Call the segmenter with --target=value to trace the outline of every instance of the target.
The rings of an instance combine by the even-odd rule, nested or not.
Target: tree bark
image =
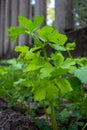
[[[10,26],[11,24],[10,15],[11,17],[11,3],[10,5],[11,1],[12,0],[6,0],[5,3],[5,35],[4,40],[5,38],[4,45],[4,54],[6,54],[9,50],[10,52],[10,38],[7,38],[8,33],[7,30]]]
[[[17,26],[18,24],[18,11],[19,1],[17,0],[11,0],[11,26]],[[11,45],[11,50],[12,52],[14,48],[17,44],[18,40],[14,41],[16,42],[11,43],[10,47]]]
[[[55,28],[59,30],[61,33],[65,33],[67,31],[73,30],[74,26],[73,13],[73,0],[55,0]]]
[[[5,21],[5,0],[1,0],[3,1],[0,1],[0,19],[1,17],[0,22],[0,57],[4,52],[4,37],[5,33],[4,35],[5,31],[4,25]]]
[[[29,18],[30,18],[31,11],[30,13],[31,10],[30,7],[30,0],[19,0],[19,15]],[[24,35],[19,36],[19,45],[29,44],[29,36],[22,34]]]
[[[36,0],[35,3],[35,16],[44,16],[44,21],[43,25],[46,25],[46,0]]]

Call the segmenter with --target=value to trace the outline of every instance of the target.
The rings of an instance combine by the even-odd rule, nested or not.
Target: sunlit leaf
[[[58,34],[59,40],[58,44],[63,45],[66,43],[67,39],[68,39],[66,35],[62,34]]]
[[[54,68],[50,63],[46,63],[46,65],[45,63],[42,69],[41,67],[40,73],[41,71],[40,77],[43,78],[51,76],[51,72],[55,71],[54,70]]]
[[[20,34],[26,34],[26,32],[24,28],[20,27],[11,27],[8,29],[9,35],[8,33],[8,37],[11,37],[13,42],[14,41],[15,41]]]
[[[46,92],[48,100],[50,100],[50,101],[56,96],[58,96],[58,89],[53,82],[48,82],[48,85],[46,89]]]
[[[72,91],[73,90],[71,86],[69,81],[67,79],[61,78],[56,79],[55,81],[62,93],[66,93]]]
[[[64,56],[60,53],[55,53],[51,55],[51,59],[54,61],[54,65],[58,67],[59,66],[61,66],[64,62]]]
[[[18,52],[26,53],[28,51],[29,47],[24,45],[25,46],[16,46],[15,51]]]
[[[33,23],[33,28],[35,29],[40,26],[43,22],[44,18],[43,16],[36,16]]]
[[[76,43],[74,42],[72,43],[67,43],[66,45],[66,49],[69,50],[74,50],[76,46]]]
[[[17,17],[19,18],[19,23],[28,30],[30,31],[30,34],[32,32],[41,25],[44,19],[44,17],[42,16],[36,16],[34,20],[34,22],[33,22],[25,17],[21,16]]]
[[[34,100],[36,101],[40,101],[45,99],[46,97],[46,92],[45,88],[40,88],[42,87],[38,88],[37,89],[34,94]]]
[[[48,41],[48,34],[49,36],[50,32],[51,34],[54,29],[50,26],[44,26],[43,28],[38,30],[37,32],[41,40],[42,39],[44,41]]]
[[[78,68],[75,72],[75,76],[78,77],[81,82],[86,84],[87,82],[87,66],[86,66],[84,67],[83,67],[79,69]]]
[[[21,16],[18,17],[19,24],[20,24],[27,29],[31,31],[32,25],[32,21],[25,17]]]
[[[66,51],[66,48],[63,46],[59,46],[61,45],[49,43],[50,46],[54,49],[58,51]]]

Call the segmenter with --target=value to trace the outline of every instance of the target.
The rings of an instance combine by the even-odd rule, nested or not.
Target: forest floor
[[[7,108],[7,102],[3,101],[3,99],[0,99],[0,130],[39,130],[32,120],[28,116],[23,114],[24,113],[21,113],[11,108]]]

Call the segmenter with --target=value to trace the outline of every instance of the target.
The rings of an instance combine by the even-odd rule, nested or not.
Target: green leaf
[[[14,86],[19,86],[21,83],[23,85],[25,81],[25,79],[20,78],[19,80],[14,82]]]
[[[81,81],[76,77],[69,77],[68,79],[74,91],[70,91],[72,92],[66,94],[65,97],[66,98],[67,98],[71,101],[76,102],[81,101],[84,96],[84,92],[82,91],[84,91]],[[79,98],[78,99],[78,97],[79,97]]]
[[[44,17],[42,16],[36,16],[33,23],[33,28],[35,29],[39,27],[43,22],[44,21]]]
[[[59,30],[56,30],[50,26],[45,26],[41,29],[40,29],[37,31],[38,35],[40,38],[41,39],[46,42],[50,42],[55,43],[60,45],[64,45],[67,40],[67,39],[66,35],[61,34],[57,31]]]
[[[43,65],[43,69],[42,67],[40,71],[41,72],[40,76],[41,78],[50,77],[51,76],[51,72],[55,71],[54,70],[54,68],[50,63],[46,63]]]
[[[81,81],[76,77],[69,77],[68,79],[72,87],[73,88],[77,90],[78,90],[82,89],[80,88],[81,84]],[[73,92],[74,92],[74,91],[73,90]]]
[[[34,100],[36,101],[40,101],[45,99],[46,97],[46,92],[45,88],[40,88],[42,87],[38,88],[37,89],[34,93]]]
[[[65,68],[69,68],[71,71],[71,67],[75,65],[75,61],[71,58],[67,58],[63,63],[61,66],[61,67]]]
[[[19,24],[20,24],[25,28],[29,30],[31,33],[32,27],[32,21],[27,18],[22,16],[18,16],[18,20]]]
[[[83,67],[79,69],[78,68],[75,72],[75,75],[81,82],[86,84],[87,82],[87,66]]]
[[[54,62],[54,65],[58,67],[62,65],[64,61],[64,56],[60,53],[52,53],[51,58]]]
[[[44,17],[42,16],[36,16],[34,20],[34,22],[33,22],[30,20],[22,16],[17,17],[19,18],[19,23],[31,33],[34,31],[36,30],[34,29],[37,29],[42,23],[44,19]]]
[[[59,89],[57,88],[53,82],[49,81],[46,89],[46,95],[48,100],[50,101],[51,100],[56,96],[58,96]]]
[[[58,86],[62,93],[66,93],[72,91],[73,90],[71,86],[69,81],[67,79],[61,78],[57,78],[59,79],[55,79],[55,82]]]
[[[53,79],[54,78],[68,73],[69,69],[65,68],[58,67],[59,68],[55,69],[51,74]]]
[[[16,46],[15,51],[18,52],[24,53],[28,52],[29,48],[30,47],[23,45],[25,46]]]
[[[70,116],[69,112],[66,108],[64,109],[60,112],[60,114],[62,117],[63,118],[69,118]]]
[[[63,46],[56,44],[49,43],[49,47],[50,46],[54,49],[58,51],[66,51],[66,48]]]
[[[29,51],[35,52],[33,51],[37,51],[42,48],[41,47],[41,46],[36,47],[31,48],[31,50]]]
[[[32,59],[27,67],[25,68],[24,72],[33,71],[34,71],[41,68],[42,66],[43,68],[44,60],[42,57],[35,55],[32,57]]]
[[[42,39],[44,41],[48,41],[48,36],[54,29],[50,26],[44,26],[43,28],[38,30],[37,33],[41,40]]]
[[[35,56],[35,55],[32,51],[28,51],[25,55],[24,59],[29,60],[34,58]]]
[[[59,43],[59,34],[58,30],[53,30],[48,36],[48,40],[53,43]]]
[[[67,40],[67,36],[63,34],[58,34],[58,38],[59,36],[58,40],[59,40],[58,44],[63,45],[65,44]]]
[[[72,43],[67,43],[66,45],[66,49],[70,51],[70,50],[74,50],[76,46],[76,43],[74,42]]]
[[[78,66],[83,67],[81,66],[86,66],[87,64],[87,58],[85,57],[79,57],[81,58],[76,58],[75,61]]]
[[[42,65],[32,64],[33,63],[29,64],[25,69],[24,72],[33,71],[34,71],[42,67]]]
[[[19,34],[26,34],[26,30],[24,28],[20,27],[10,27],[8,30],[9,33],[7,37],[11,37],[13,42],[14,41],[17,39],[17,38]]]
[[[47,114],[50,115],[51,113],[51,107],[49,106],[46,110]]]
[[[49,42],[52,42],[60,45],[64,45],[66,43],[67,39],[66,35],[62,34],[59,33],[58,30],[53,30],[48,36]]]
[[[1,63],[8,65],[6,64],[13,65],[17,63],[17,62],[18,61],[14,58],[15,59],[3,60]]]

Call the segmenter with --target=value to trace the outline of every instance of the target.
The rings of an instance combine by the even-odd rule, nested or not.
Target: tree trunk
[[[44,16],[44,21],[43,25],[46,25],[46,0],[36,0],[35,3],[35,16]]]
[[[8,33],[7,30],[10,26],[11,24],[10,15],[11,17],[11,4],[10,6],[11,0],[6,0],[5,3],[5,35],[4,40],[5,38],[4,43],[4,54],[6,54],[9,50],[10,52],[10,38],[7,38]]]
[[[0,57],[3,53],[4,51],[4,35],[5,27],[4,29],[5,17],[5,0],[1,0],[3,1],[0,1],[0,19],[1,17],[0,22]]]
[[[29,18],[30,18],[30,0],[19,0],[19,15]],[[19,36],[19,45],[29,44],[29,36],[22,34],[24,35]]]
[[[18,24],[18,11],[19,1],[17,0],[11,0],[11,26],[17,26]],[[17,45],[18,40],[17,40],[13,43],[11,43],[10,47],[11,45],[11,50],[12,52],[15,46],[16,45]]]
[[[59,30],[61,33],[65,33],[67,31],[73,30],[74,26],[73,13],[73,0],[55,0],[55,28]]]

